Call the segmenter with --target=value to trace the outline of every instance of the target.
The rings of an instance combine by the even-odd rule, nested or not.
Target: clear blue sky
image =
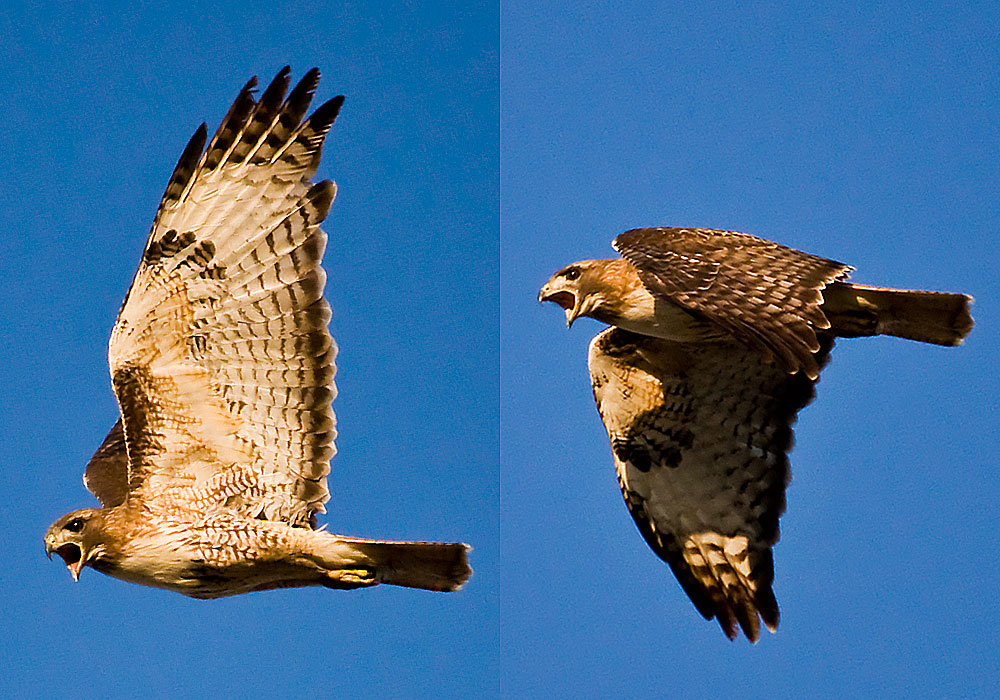
[[[504,2],[502,10],[501,200],[503,676],[508,698],[946,698],[1000,696],[1000,576],[998,572],[998,313],[997,241],[1000,218],[998,9],[996,3],[739,3],[599,1],[553,3]],[[800,414],[781,542],[775,547],[777,597],[782,610],[781,628],[754,645],[726,640],[715,622],[702,621],[665,565],[642,542],[618,492],[607,438],[593,405],[585,364],[587,343],[601,326],[588,319],[567,332],[560,309],[535,303],[536,291],[553,271],[573,260],[614,255],[609,242],[623,229],[657,225],[691,225],[742,230],[855,265],[858,282],[970,292],[978,327],[963,348],[948,349],[885,338],[841,342],[818,386],[818,400]]]
[[[0,591],[0,697],[271,697],[488,698],[525,698],[988,697],[1000,694],[1000,632],[996,397],[1000,395],[996,237],[1000,222],[998,122],[1000,12],[991,5],[806,4],[726,10],[703,3],[503,3],[231,3],[204,10],[79,5],[39,10],[15,3],[0,19],[0,60],[6,91],[0,210],[0,307],[5,318],[0,409],[1,528],[6,533]],[[167,178],[186,140],[202,120],[214,127],[248,76],[266,81],[288,62],[297,77],[314,64],[324,70],[317,103],[342,92],[348,100],[328,140],[319,174],[341,186],[328,222],[328,289],[339,346],[338,449],[331,476],[330,526],[344,534],[470,541],[475,576],[463,593],[442,595],[385,587],[350,594],[300,588],[204,603],[85,572],[79,585],[43,554],[41,536],[55,516],[94,502],[81,483],[82,467],[115,418],[106,365],[106,340]],[[610,256],[613,235],[639,225],[699,225],[743,230],[853,264],[860,282],[964,291],[975,295],[977,327],[963,348],[945,349],[888,339],[842,342],[823,376],[817,401],[800,415],[781,543],[774,549],[781,629],[755,646],[728,640],[695,612],[670,573],[639,538],[618,492],[606,437],[593,405],[585,367],[586,344],[600,326],[586,320],[567,333],[558,309],[535,303],[536,290],[555,269],[575,259]]]
[[[496,697],[498,691],[499,587],[498,457],[499,11],[495,1],[427,3],[210,3],[199,11],[174,2],[169,10],[145,3],[70,3],[30,10],[27,3],[8,5],[0,19],[0,70],[4,78],[4,137],[0,199],[0,307],[3,317],[0,459],[3,477],[0,529],[5,533],[0,591],[0,696],[5,698],[266,697]],[[189,137],[203,120],[214,129],[244,82],[255,73],[266,83],[287,62],[296,79],[314,65],[324,72],[315,104],[343,92],[348,99],[327,141],[319,176],[337,180],[340,192],[328,219],[327,292],[333,308],[332,330],[340,346],[337,401],[340,436],[330,481],[329,525],[335,531],[358,536],[461,540],[471,543],[475,575],[463,592],[446,595],[388,587],[347,593],[316,589],[277,591],[206,602],[118,582],[87,569],[77,585],[59,563],[45,560],[41,537],[49,523],[67,510],[96,503],[81,483],[83,466],[117,416],[105,361],[108,336],[169,174]]]

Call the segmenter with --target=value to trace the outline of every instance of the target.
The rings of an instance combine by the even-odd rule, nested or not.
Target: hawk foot
[[[335,588],[353,588],[377,585],[379,582],[376,577],[376,572],[372,569],[354,569],[350,570],[334,570],[326,572],[328,580],[325,585]]]

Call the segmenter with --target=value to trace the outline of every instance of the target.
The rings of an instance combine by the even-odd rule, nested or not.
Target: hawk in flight
[[[109,344],[110,373],[121,416],[87,466],[84,481],[104,507],[74,511],[58,519],[45,534],[45,551],[61,555],[75,580],[85,565],[125,581],[176,591],[195,598],[215,598],[254,591],[315,585],[344,590],[383,583],[439,591],[458,590],[470,575],[464,543],[377,541],[336,536],[315,526],[329,496],[326,483],[336,434],[331,406],[336,349],[327,327],[331,312],[323,294],[325,275],[320,263],[327,238],[320,228],[337,191],[332,181],[313,182],[324,140],[344,100],[336,96],[305,117],[320,76],[313,68],[286,97],[291,72],[286,66],[256,100],[254,77],[243,88],[206,148],[206,125],[197,129],[175,168],[157,212],[137,272],[120,311]]]
[[[727,636],[735,640],[738,625],[752,642],[758,640],[761,620],[773,632],[780,618],[773,590],[772,546],[778,541],[778,520],[784,509],[795,416],[814,397],[814,385],[837,337],[889,335],[947,346],[959,345],[973,326],[967,295],[881,288],[845,282],[851,267],[742,233],[706,229],[648,228],[624,232],[613,243],[623,258],[577,262],[557,271],[541,289],[538,300],[554,302],[564,309],[568,326],[583,315],[610,325],[591,341],[588,362],[596,404],[609,436],[620,486],[629,510],[647,543],[671,568],[688,596],[705,619],[716,618]]]

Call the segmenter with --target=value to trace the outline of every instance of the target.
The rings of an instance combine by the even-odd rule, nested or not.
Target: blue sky
[[[998,287],[996,242],[1000,215],[997,106],[1000,13],[994,4],[862,3],[667,3],[598,1],[578,3],[503,3],[501,198],[503,686],[509,698],[993,697],[1000,693],[997,510]],[[612,256],[611,239],[624,229],[657,225],[692,225],[741,230],[852,264],[861,283],[970,292],[978,325],[963,348],[942,348],[885,338],[840,342],[818,386],[818,400],[800,414],[781,542],[774,548],[781,627],[755,645],[727,642],[716,623],[703,620],[638,534],[618,491],[607,438],[594,407],[585,364],[587,343],[601,325],[588,319],[567,332],[560,308],[535,303],[536,292],[553,271],[574,260]]]
[[[1,526],[4,532],[0,696],[18,698],[333,696],[480,698],[510,698],[705,697],[988,697],[1000,693],[996,462],[998,374],[996,239],[1000,217],[997,101],[1000,11],[989,4],[757,4],[734,10],[702,3],[445,2],[236,3],[166,11],[136,3],[39,9],[15,2],[0,19],[6,100],[0,207],[0,303],[5,327],[0,405]],[[464,592],[447,596],[387,587],[347,593],[299,588],[204,603],[85,572],[79,585],[43,554],[41,536],[52,519],[94,501],[81,482],[82,468],[116,415],[105,364],[107,338],[168,175],[199,122],[215,127],[246,78],[257,73],[264,84],[287,62],[296,78],[315,64],[324,72],[316,103],[343,92],[348,100],[328,139],[319,175],[337,180],[340,191],[325,227],[333,333],[340,345],[337,411],[340,431],[327,522],[345,535],[467,540],[476,574]],[[567,333],[559,309],[535,303],[536,290],[554,270],[575,259],[610,256],[615,234],[642,225],[698,225],[742,230],[855,265],[859,282],[970,292],[977,327],[963,348],[946,349],[889,339],[843,341],[797,426],[787,510],[775,554],[781,629],[755,646],[728,640],[695,612],[668,570],[644,545],[624,507],[586,374],[585,347],[600,325],[584,320]]]
[[[388,698],[497,696],[499,584],[498,460],[499,16],[495,1],[433,3],[212,3],[212,9],[161,9],[142,3],[73,4],[39,10],[17,2],[0,17],[0,64],[5,84],[3,181],[0,197],[0,307],[4,316],[0,450],[4,488],[0,518],[5,537],[0,608],[5,616],[0,646],[0,697],[327,697],[346,694]],[[168,177],[188,138],[203,120],[214,129],[244,82],[255,73],[266,83],[287,63],[296,79],[314,65],[324,72],[315,104],[343,92],[348,99],[327,141],[318,176],[336,179],[340,191],[327,222],[327,293],[333,308],[332,331],[340,346],[336,410],[340,432],[326,520],[334,531],[360,536],[471,542],[475,575],[465,590],[452,596],[388,587],[343,594],[321,589],[277,591],[209,602],[122,583],[88,570],[75,586],[62,566],[45,558],[41,538],[49,522],[68,510],[95,504],[81,482],[83,466],[116,417],[106,363],[107,338]]]

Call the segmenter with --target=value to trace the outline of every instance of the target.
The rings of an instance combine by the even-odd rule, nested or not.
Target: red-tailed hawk
[[[576,262],[555,273],[539,292],[539,301],[552,301],[565,309],[568,326],[581,315],[611,324],[590,343],[589,366],[596,404],[608,433],[621,490],[640,532],[654,552],[668,563],[699,612],[707,619],[716,618],[729,639],[735,639],[738,625],[752,642],[759,638],[760,618],[772,632],[780,615],[773,591],[772,545],[778,541],[778,520],[784,510],[795,414],[814,397],[814,384],[837,337],[890,335],[944,345],[958,345],[972,328],[968,295],[887,289],[847,283],[848,266],[741,233],[703,229],[651,228],[623,232],[613,244],[624,258]]]
[[[323,296],[325,276],[320,263],[327,238],[320,228],[337,191],[332,181],[312,183],[325,137],[344,99],[330,99],[304,120],[320,75],[313,68],[287,96],[290,72],[286,66],[257,100],[254,77],[242,89],[207,148],[204,123],[195,133],[177,164],[158,210],[138,270],[118,316],[109,345],[110,370],[121,416],[86,468],[85,484],[104,506],[72,512],[55,521],[45,536],[46,552],[59,554],[76,580],[85,565],[122,580],[174,591],[198,598],[213,598],[268,589],[316,585],[341,589],[387,584],[441,591],[456,591],[470,576],[464,543],[374,541],[337,536],[314,527],[329,495],[326,483],[334,448],[333,383],[336,349],[327,327],[331,312]]]

